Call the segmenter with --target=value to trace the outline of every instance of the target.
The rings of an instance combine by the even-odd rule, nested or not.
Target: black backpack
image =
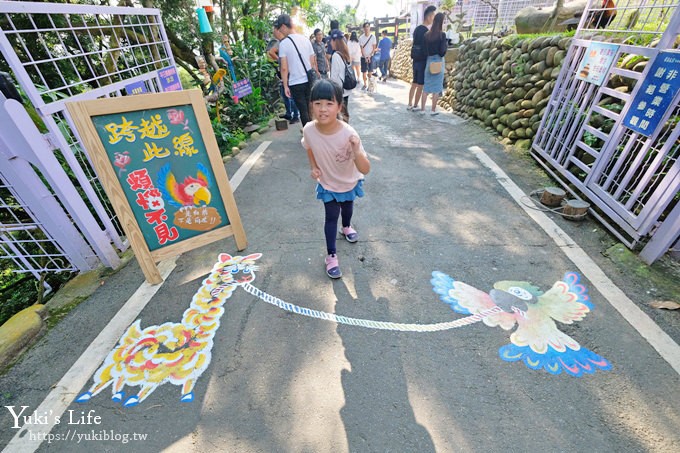
[[[357,82],[354,71],[350,68],[348,64],[342,60],[345,65],[345,72],[343,82],[343,89],[348,90],[352,90],[357,86]]]

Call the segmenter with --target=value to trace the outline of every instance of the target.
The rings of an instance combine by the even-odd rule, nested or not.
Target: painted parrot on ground
[[[209,188],[212,184],[209,171],[203,164],[197,163],[197,177],[187,176],[181,184],[177,182],[175,177],[170,168],[170,164],[165,165],[159,170],[157,184],[164,198],[173,206],[179,207],[194,206],[199,206],[203,203],[208,206],[212,198]]]
[[[483,321],[489,327],[499,326],[505,330],[511,330],[517,323],[517,330],[509,336],[511,343],[500,348],[499,355],[505,361],[523,361],[527,367],[536,370],[542,368],[550,374],[559,374],[563,371],[576,377],[599,370],[608,370],[612,367],[608,361],[592,351],[580,346],[578,342],[558,329],[555,321],[567,324],[582,320],[594,307],[589,298],[586,287],[579,283],[580,278],[578,274],[571,272],[566,273],[562,281],[556,282],[551,289],[544,293],[528,282],[514,281],[501,281],[494,284],[494,288],[488,294],[462,282],[456,281],[444,273],[434,271],[431,280],[434,292],[457,313],[471,315],[498,306],[502,308],[503,312],[486,317]]]

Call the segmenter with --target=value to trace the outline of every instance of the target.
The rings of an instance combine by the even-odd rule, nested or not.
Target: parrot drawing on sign
[[[158,174],[158,186],[164,197],[172,206],[181,207],[189,207],[205,205],[209,205],[211,200],[211,194],[209,188],[212,184],[210,178],[208,169],[202,164],[198,162],[196,177],[190,176],[186,177],[182,183],[178,183],[174,175],[170,169],[170,164],[163,165]]]
[[[552,374],[559,374],[563,371],[570,375],[577,377],[597,371],[611,369],[611,364],[601,356],[579,345],[577,341],[558,329],[555,321],[565,324],[571,324],[584,318],[594,307],[589,298],[586,287],[580,283],[580,275],[568,271],[562,280],[557,282],[545,293],[528,282],[516,281],[500,281],[494,284],[494,289],[487,293],[464,283],[453,279],[445,274],[435,271],[431,280],[434,292],[457,313],[466,314],[474,314],[498,306],[504,311],[487,317],[482,321],[489,327],[500,327],[505,330],[510,330],[517,325],[517,330],[509,336],[511,343],[499,348],[499,356],[506,361],[523,361],[528,368],[536,370],[542,369]]]

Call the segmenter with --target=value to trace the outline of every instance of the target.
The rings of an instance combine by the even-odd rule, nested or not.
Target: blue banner
[[[181,91],[182,89],[181,83],[177,72],[176,67],[173,66],[158,70],[158,75],[162,92],[177,91]]]
[[[243,79],[239,81],[232,84],[233,89],[234,97],[238,99],[242,98],[252,93],[252,86],[249,79]]]
[[[127,95],[134,95],[138,94],[147,93],[148,91],[146,85],[144,81],[137,81],[139,82],[134,82],[126,85],[125,88]]]
[[[659,52],[645,78],[641,83],[641,87],[632,101],[631,105],[622,123],[627,127],[638,133],[648,136],[652,135],[667,112],[680,88],[680,52]]]

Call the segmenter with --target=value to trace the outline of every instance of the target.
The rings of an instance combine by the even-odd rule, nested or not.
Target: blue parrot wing
[[[565,352],[558,352],[549,345],[546,353],[541,354],[534,351],[528,346],[519,346],[512,344],[503,345],[499,350],[499,355],[504,361],[513,362],[521,360],[528,368],[535,370],[543,369],[547,372],[555,375],[559,374],[563,371],[568,374],[575,377],[580,377],[586,374],[590,374],[594,373],[598,370],[610,370],[612,366],[609,361],[595,353],[583,347],[577,350],[567,348]]]
[[[199,179],[203,179],[206,183],[208,188],[212,187],[212,180],[210,172],[206,166],[199,162],[197,165],[198,174],[197,175]]]
[[[433,291],[438,294],[442,301],[450,306],[455,312],[468,315],[472,314],[468,309],[461,306],[458,300],[449,294],[449,290],[453,289],[455,281],[449,276],[443,273],[437,271],[433,271],[432,274],[431,284],[433,285]]]
[[[180,207],[183,205],[177,201],[175,196],[169,192],[168,188],[176,184],[174,176],[171,172],[171,168],[170,164],[166,164],[159,170],[157,183],[156,185],[162,195],[163,199],[167,201],[171,205],[176,207]]]
[[[569,291],[577,296],[576,302],[579,302],[587,306],[591,311],[594,309],[594,305],[590,301],[587,289],[584,285],[580,283],[581,278],[580,275],[574,272],[566,272],[562,280],[569,286]]]

